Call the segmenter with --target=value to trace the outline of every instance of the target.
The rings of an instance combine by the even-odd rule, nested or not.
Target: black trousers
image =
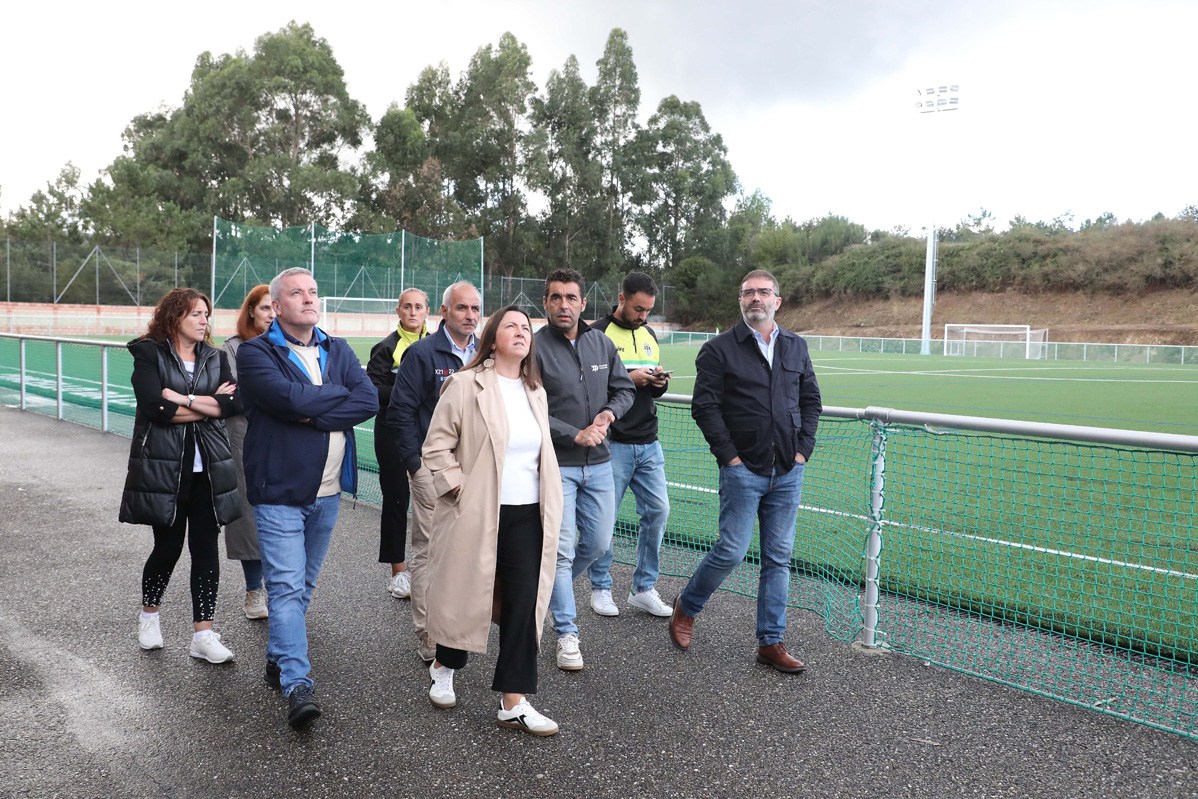
[[[219,584],[219,559],[218,538],[220,530],[216,520],[210,484],[206,472],[193,473],[189,487],[178,497],[175,523],[169,526],[153,524],[154,546],[143,568],[142,583],[142,601],[144,606],[157,608],[160,604],[186,540],[191,556],[190,583],[194,623],[213,620]]]
[[[382,498],[381,508],[379,563],[403,563],[406,558],[407,523],[410,494],[407,473],[389,436],[389,430],[375,430],[375,453],[379,468],[379,481]]]
[[[500,510],[496,559],[496,581],[501,599],[500,618],[500,644],[492,690],[506,693],[535,694],[537,689],[537,650],[540,632],[535,623],[535,615],[540,575],[543,535],[539,504],[513,506],[503,505]],[[438,644],[436,657],[439,664],[457,670],[467,664],[467,652]]]

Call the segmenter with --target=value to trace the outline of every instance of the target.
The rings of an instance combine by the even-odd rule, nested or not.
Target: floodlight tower
[[[936,267],[937,257],[937,229],[933,222],[928,226],[924,289],[924,298],[921,337],[921,354],[928,355],[931,351],[931,324],[932,310],[935,300]],[[920,115],[935,115],[943,112],[954,111],[959,108],[959,86],[955,84],[946,84],[916,90],[919,96],[916,109]],[[936,147],[929,147],[929,151],[935,152]]]

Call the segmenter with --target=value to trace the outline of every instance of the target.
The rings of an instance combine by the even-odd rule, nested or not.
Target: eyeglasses
[[[740,297],[743,299],[751,299],[755,296],[758,296],[764,300],[768,300],[775,295],[773,288],[763,288],[755,289],[749,288],[740,291]]]

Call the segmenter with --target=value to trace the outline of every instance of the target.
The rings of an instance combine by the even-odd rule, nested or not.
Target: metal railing
[[[1198,346],[1175,345],[1068,342],[1048,342],[1034,342],[1030,349],[1035,359],[1108,363],[1138,363],[1149,364],[1198,365]],[[922,343],[920,339],[803,335],[811,351],[919,355]],[[1027,359],[1029,348],[1026,341],[970,341],[958,344],[955,354],[966,357],[979,357],[1013,359]]]

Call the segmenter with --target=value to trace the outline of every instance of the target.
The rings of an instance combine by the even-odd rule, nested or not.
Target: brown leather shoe
[[[685,615],[680,609],[680,595],[674,603],[674,609],[668,625],[671,639],[676,646],[684,651],[688,649],[692,641],[693,633],[694,617]]]
[[[772,645],[758,648],[756,660],[760,663],[768,665],[781,672],[788,673],[795,673],[803,671],[805,667],[802,662],[790,655],[783,643],[779,642]]]

